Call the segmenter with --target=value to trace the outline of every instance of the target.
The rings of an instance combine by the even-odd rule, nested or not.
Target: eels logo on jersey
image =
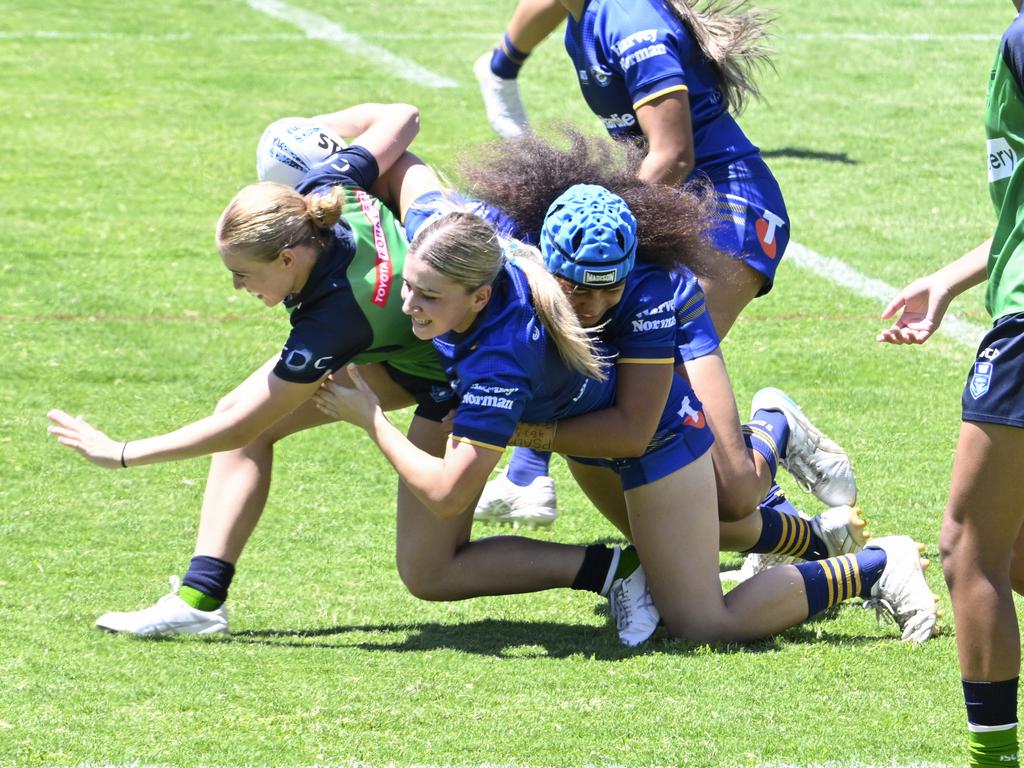
[[[598,86],[605,87],[609,84],[609,80],[612,74],[612,72],[600,64],[595,64],[590,67],[589,72]]]
[[[689,396],[684,396],[678,415],[682,418],[684,425],[698,429],[702,429],[705,425],[706,421],[703,412],[692,407]]]
[[[994,365],[990,362],[976,362],[974,368],[974,372],[971,379],[969,387],[972,397],[976,400],[988,392],[994,370]]]
[[[1001,137],[987,140],[988,168],[988,179],[990,183],[1010,177],[1015,169],[1018,159],[1017,155],[1005,139]]]

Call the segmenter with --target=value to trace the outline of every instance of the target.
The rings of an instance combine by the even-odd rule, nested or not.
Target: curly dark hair
[[[622,197],[629,206],[638,222],[638,259],[669,271],[684,267],[700,277],[709,275],[711,262],[723,258],[710,242],[709,231],[720,219],[713,187],[706,180],[692,181],[680,188],[645,182],[636,177],[644,155],[643,148],[631,144],[587,136],[576,129],[563,126],[558,131],[566,141],[565,146],[557,146],[533,134],[515,140],[490,142],[460,159],[459,172],[468,184],[471,195],[501,209],[525,232],[540,233],[548,207],[558,196],[575,184],[597,184]]]

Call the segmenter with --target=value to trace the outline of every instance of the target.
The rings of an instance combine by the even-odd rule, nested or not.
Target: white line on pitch
[[[887,305],[897,293],[899,289],[885,282],[865,275],[839,259],[822,255],[797,242],[792,242],[787,246],[785,258],[797,266],[838,285],[860,296],[880,301],[883,305]],[[988,329],[980,325],[960,319],[947,313],[937,331],[971,348],[975,348]]]
[[[250,7],[272,17],[297,26],[311,39],[329,42],[352,54],[362,57],[377,64],[382,68],[413,84],[436,88],[451,88],[457,85],[454,81],[368,42],[358,34],[349,32],[333,21],[314,13],[291,6],[278,0],[247,0]]]

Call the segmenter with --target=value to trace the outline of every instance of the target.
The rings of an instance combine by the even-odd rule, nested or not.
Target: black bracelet
[[[129,441],[125,441],[122,446],[120,458],[120,464],[123,468],[127,468],[127,465],[125,461],[125,450]]]

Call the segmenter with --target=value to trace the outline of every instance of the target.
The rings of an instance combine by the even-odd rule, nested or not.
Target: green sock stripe
[[[635,546],[629,546],[622,549],[619,562],[616,569],[615,579],[628,577],[640,564],[639,558]]]
[[[223,600],[219,600],[189,586],[181,586],[178,591],[178,596],[189,605],[198,610],[210,612],[217,609],[223,604]]]
[[[1016,724],[1000,730],[969,731],[968,745],[969,755],[969,766],[1001,766],[1005,768],[1019,768],[1017,732]]]

